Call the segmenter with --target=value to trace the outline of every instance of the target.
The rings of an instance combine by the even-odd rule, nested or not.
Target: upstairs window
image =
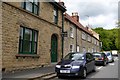
[[[86,35],[83,31],[82,34],[82,39],[86,40]]]
[[[19,41],[19,53],[22,54],[37,54],[37,43],[38,39],[37,41],[38,37],[38,31],[30,29],[24,27],[20,27]]]
[[[99,46],[99,41],[97,41],[97,45]]]
[[[53,20],[54,18],[54,23],[57,24],[58,22],[58,10],[55,6],[54,9],[54,15]]]
[[[94,38],[92,36],[92,43],[94,43]]]
[[[95,38],[94,40],[94,44],[97,44],[97,42]]]
[[[88,38],[87,38],[90,43],[91,41],[91,37],[92,36],[88,35]]]
[[[22,2],[22,8],[31,12],[37,15],[38,15],[39,8],[39,4],[38,0],[25,0],[25,2]]]
[[[70,37],[73,38],[74,38],[74,28],[70,27]]]

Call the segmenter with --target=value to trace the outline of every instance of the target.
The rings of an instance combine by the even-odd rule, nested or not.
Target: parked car
[[[108,61],[108,59],[105,53],[99,52],[95,52],[97,53],[93,53],[93,55],[95,59],[95,64],[97,65],[101,64],[105,66],[107,65]]]
[[[114,62],[114,57],[113,57],[111,52],[105,52],[106,55],[108,59],[108,62]]]
[[[112,50],[112,55],[114,56],[118,56],[118,51],[116,50]]]
[[[75,52],[71,53],[67,53],[69,54],[67,55],[59,62],[58,63],[57,65],[56,63],[55,71],[57,74],[58,78],[60,78],[64,76],[80,76],[78,77],[86,78],[88,72],[93,71],[95,71],[95,67],[96,69],[95,64],[95,60],[92,54],[90,53],[82,53]]]

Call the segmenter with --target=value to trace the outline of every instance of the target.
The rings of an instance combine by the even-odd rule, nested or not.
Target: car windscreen
[[[102,55],[98,53],[92,55],[95,57],[102,57]]]
[[[110,56],[112,54],[110,53],[106,53],[106,56]]]
[[[84,60],[84,56],[83,55],[85,54],[75,53],[70,53],[64,57],[64,60]]]

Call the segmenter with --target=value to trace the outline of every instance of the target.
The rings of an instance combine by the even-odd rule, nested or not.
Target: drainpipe
[[[77,39],[77,26],[76,28],[76,53],[77,51],[78,42]]]
[[[64,35],[63,34],[61,35],[62,37],[62,58],[63,60],[64,50]],[[63,13],[65,12],[62,12],[62,33],[65,33],[64,32],[64,14]]]

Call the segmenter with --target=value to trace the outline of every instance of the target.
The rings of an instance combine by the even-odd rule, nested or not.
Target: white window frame
[[[86,40],[86,36],[85,32],[82,32],[82,39]]]
[[[83,48],[83,52],[86,52],[86,48],[84,46]]]
[[[88,35],[88,38],[87,38],[90,43],[91,41],[91,37],[92,36]]]
[[[74,38],[74,28],[72,27],[70,27],[70,37],[73,38]]]

